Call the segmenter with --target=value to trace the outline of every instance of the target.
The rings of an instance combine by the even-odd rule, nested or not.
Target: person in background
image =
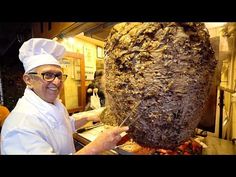
[[[94,79],[91,84],[88,85],[86,95],[86,104],[85,111],[93,110],[94,109],[91,105],[91,97],[93,94],[94,93],[92,92],[97,93],[97,94],[100,99],[101,108],[102,107],[106,106],[105,105],[105,101],[104,86],[104,71],[102,70],[99,70],[95,71],[94,75]]]
[[[15,107],[6,119],[3,125],[1,135],[1,153],[6,155],[7,154],[73,154],[77,155],[82,154],[99,154],[107,150],[114,148],[121,138],[121,133],[127,131],[129,127],[115,127],[108,129],[102,133],[94,140],[76,152],[73,139],[73,133],[77,129],[85,124],[89,121],[99,121],[99,116],[84,117],[78,118],[69,115],[64,105],[59,101],[58,96],[63,86],[63,82],[67,79],[67,75],[63,74],[59,59],[63,56],[65,49],[62,45],[52,40],[40,38],[32,38],[24,43],[19,50],[19,58],[23,64],[25,71],[23,79],[27,86],[22,97],[18,101]]]

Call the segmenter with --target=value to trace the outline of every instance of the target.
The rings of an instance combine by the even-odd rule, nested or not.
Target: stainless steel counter
[[[201,140],[207,147],[203,148],[203,155],[236,155],[236,144],[232,144],[234,143],[231,141],[225,140],[210,136],[208,136]],[[95,139],[98,134],[106,129],[106,127],[102,126],[84,132],[82,133],[75,133],[74,135],[74,139],[77,146],[77,150]],[[105,152],[102,154],[117,155],[134,155],[134,154],[127,152],[121,149],[118,148],[111,151]]]
[[[234,143],[231,141],[218,138],[210,136],[208,136],[201,142],[204,142],[208,147],[204,149],[203,150],[203,155],[236,155],[236,144],[232,144]]]

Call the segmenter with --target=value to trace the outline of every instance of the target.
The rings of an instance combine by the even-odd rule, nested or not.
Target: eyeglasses
[[[34,72],[31,72],[27,74],[31,74],[38,75],[42,76],[42,77],[45,81],[50,82],[54,81],[56,77],[61,81],[63,82],[67,79],[67,75],[66,74],[58,73],[54,74],[56,73],[47,72],[39,74],[40,73]]]

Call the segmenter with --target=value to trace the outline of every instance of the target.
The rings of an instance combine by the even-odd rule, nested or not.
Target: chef
[[[74,117],[69,115],[64,105],[59,101],[58,96],[63,86],[63,83],[67,77],[63,72],[59,60],[64,55],[65,49],[62,45],[52,40],[40,38],[32,38],[24,43],[19,50],[19,59],[23,64],[25,72],[23,76],[23,79],[26,84],[26,88],[22,97],[18,101],[15,107],[6,119],[3,125],[1,135],[1,153],[4,154],[98,154],[104,151],[109,150],[115,147],[117,143],[121,138],[121,133],[127,131],[129,127],[115,127],[103,132],[93,141],[77,152],[75,150],[73,139],[73,132],[78,128],[90,121],[99,121],[99,116],[84,117],[77,119]]]

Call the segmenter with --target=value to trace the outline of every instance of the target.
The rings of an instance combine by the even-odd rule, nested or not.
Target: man
[[[25,42],[20,49],[19,57],[24,66],[25,72],[23,79],[27,86],[24,93],[23,97],[19,99],[15,108],[6,119],[2,128],[1,137],[1,153],[4,154],[98,154],[104,151],[114,148],[121,137],[120,133],[128,130],[128,127],[115,127],[106,131],[98,136],[95,140],[77,152],[75,150],[73,139],[73,133],[76,129],[90,121],[97,121],[100,119],[95,116],[76,119],[68,114],[67,110],[59,100],[58,96],[63,86],[63,83],[68,76],[62,73],[62,69],[58,60],[63,56],[65,49],[62,45],[52,40],[39,38],[34,38]]]

